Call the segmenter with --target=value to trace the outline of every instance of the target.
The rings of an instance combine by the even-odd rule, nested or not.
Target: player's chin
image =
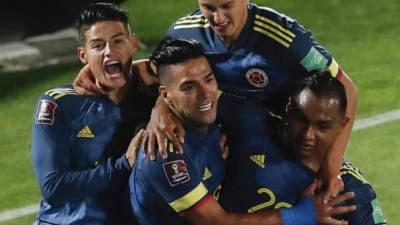
[[[211,115],[203,116],[202,115],[201,120],[203,124],[209,125],[215,122],[216,118],[216,115],[214,114]]]
[[[115,89],[121,88],[125,86],[127,82],[127,80],[123,74],[121,74],[121,75],[117,77],[118,76],[109,77],[108,80],[108,85],[106,86],[110,86],[108,87]]]

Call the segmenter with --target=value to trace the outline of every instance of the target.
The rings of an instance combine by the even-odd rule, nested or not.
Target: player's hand
[[[73,87],[76,92],[80,95],[101,95],[105,94],[105,91],[100,88],[100,87],[96,85],[94,76],[91,71],[88,65],[85,65],[80,71],[78,75],[75,79],[73,83]]]
[[[224,134],[222,134],[219,142],[220,147],[222,151],[222,157],[225,161],[226,160],[229,154],[229,147],[227,143],[227,136]]]
[[[146,128],[146,134],[143,142],[147,157],[152,160],[155,160],[155,148],[157,143],[160,154],[163,159],[167,159],[167,138],[173,144],[174,148],[178,153],[182,154],[183,150],[181,144],[183,144],[184,140],[185,131],[182,124],[178,118],[172,113],[167,105],[159,98],[156,103],[156,104],[152,110],[150,121]]]
[[[344,214],[352,212],[356,210],[356,205],[337,206],[341,203],[345,201],[354,197],[355,196],[354,192],[345,192],[347,193],[340,194],[337,196],[328,201],[327,204],[321,204],[322,200],[321,201],[322,195],[316,195],[314,199],[314,203],[316,207],[317,219],[317,223],[319,224],[340,225],[344,225],[348,224],[348,222],[344,220],[338,220],[333,218],[332,216],[337,215]]]
[[[339,225],[347,225],[348,223],[347,221],[334,219],[332,216],[337,215],[344,214],[352,212],[356,210],[356,205],[337,206],[341,203],[345,201],[354,197],[354,192],[349,192],[342,194],[338,195],[330,200],[325,204],[322,203],[323,194],[319,193],[320,194],[316,193],[317,189],[317,180],[315,180],[303,193],[304,196],[312,195],[314,204],[316,210],[317,222],[318,224]]]
[[[125,155],[128,161],[131,168],[133,168],[136,160],[137,152],[140,147],[143,140],[144,135],[144,131],[142,128],[131,141],[129,145]]]
[[[323,195],[322,200],[323,204],[327,204],[327,202],[331,199],[335,197],[341,192],[344,190],[344,184],[340,176],[340,175],[333,176],[327,177],[323,177],[323,175],[318,178],[317,187],[317,188]]]

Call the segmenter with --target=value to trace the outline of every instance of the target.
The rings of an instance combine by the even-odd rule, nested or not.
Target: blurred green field
[[[358,118],[363,118],[394,109],[400,108],[400,78],[396,61],[400,47],[397,40],[400,35],[400,19],[398,15],[400,4],[395,0],[387,0],[383,2],[368,0],[359,1],[353,0],[333,0],[279,1],[253,1],[260,5],[269,6],[299,20],[306,28],[311,29],[317,40],[330,51],[357,85],[359,93],[359,103]],[[78,69],[78,65],[73,66],[54,66],[23,72],[4,73],[0,74],[0,149],[0,164],[1,168],[0,179],[1,188],[0,197],[0,212],[38,202],[40,197],[32,169],[30,154],[31,123],[34,105],[41,92],[52,87],[71,82]],[[346,157],[362,170],[365,176],[376,188],[387,219],[392,224],[400,224],[400,216],[397,212],[399,199],[395,192],[400,183],[400,179],[394,179],[400,171],[400,155],[394,150],[400,147],[399,131],[400,120],[354,132],[352,136]],[[188,13],[197,5],[193,0],[146,1],[128,0],[122,4],[130,13],[134,30],[148,47],[154,46],[175,19]],[[35,216],[27,216],[0,224],[31,224]]]

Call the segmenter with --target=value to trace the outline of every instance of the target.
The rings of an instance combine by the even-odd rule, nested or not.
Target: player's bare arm
[[[181,145],[184,141],[183,138],[185,134],[185,131],[182,124],[178,118],[173,114],[168,106],[163,102],[162,98],[158,98],[155,106],[152,111],[150,120],[146,128],[146,133],[143,144],[149,159],[155,159],[155,149],[158,145],[161,156],[165,159],[167,157],[166,148],[165,144],[167,139],[171,141],[178,153],[182,153],[183,151]]]
[[[100,95],[105,94],[105,91],[100,88],[102,87],[97,86],[95,82],[95,78],[90,69],[89,65],[85,65],[79,72],[73,83],[74,90],[80,95]]]
[[[287,214],[281,210],[273,210],[248,214],[235,214],[226,212],[214,198],[211,198],[200,207],[186,212],[183,215],[189,219],[194,225],[206,225],[210,224],[217,225],[242,225],[261,225],[266,224],[270,225],[291,224],[307,224],[311,223],[337,225],[343,225],[348,224],[347,221],[333,219],[332,216],[351,212],[355,210],[355,206],[335,206],[338,204],[350,198],[354,197],[354,193],[350,192],[338,196],[329,201],[328,204],[323,205],[321,202],[322,194],[313,195],[313,202],[316,213],[316,218],[312,218],[304,216],[305,214],[309,214],[310,207],[305,202],[310,201],[309,199],[305,200],[297,206],[291,209],[283,209],[286,210],[292,210],[291,213]],[[309,221],[313,219],[317,221]]]
[[[330,197],[335,197],[343,188],[343,183],[339,177],[340,167],[351,132],[355,119],[356,112],[358,99],[356,87],[355,86],[347,74],[343,70],[339,69],[338,78],[344,86],[347,94],[347,105],[346,114],[349,118],[348,122],[341,133],[337,136],[332,144],[328,150],[323,165],[321,169],[321,180],[326,181],[327,186],[326,187],[325,194],[323,200],[326,204]],[[321,184],[325,182],[320,182]]]

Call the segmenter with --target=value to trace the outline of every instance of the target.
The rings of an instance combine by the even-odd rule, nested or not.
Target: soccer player
[[[193,39],[201,42],[207,53],[221,90],[238,95],[257,98],[265,102],[266,106],[281,115],[289,95],[296,83],[313,72],[317,71],[328,70],[331,77],[335,77],[343,83],[348,94],[349,102],[346,112],[350,119],[343,132],[338,135],[328,151],[322,168],[323,176],[330,180],[327,196],[334,193],[338,183],[336,179],[347,142],[353,125],[357,102],[357,97],[355,88],[348,76],[344,73],[328,51],[321,46],[315,41],[310,32],[291,18],[269,8],[261,7],[248,3],[248,0],[198,0],[199,8],[189,15],[177,20],[169,29],[167,36],[174,38],[184,38]],[[162,123],[152,117],[154,128]],[[168,137],[174,137],[171,133]],[[169,126],[167,121],[165,126]]]
[[[341,196],[323,206],[320,200],[314,201],[316,205],[316,212],[310,197],[306,198],[293,208],[250,214],[237,214],[227,213],[219,204],[213,196],[218,194],[224,171],[224,162],[219,144],[220,133],[214,124],[216,118],[217,96],[217,84],[212,71],[203,53],[202,47],[198,43],[185,40],[164,40],[155,51],[151,58],[157,67],[161,85],[159,89],[161,98],[182,122],[186,130],[184,149],[184,154],[178,154],[172,150],[168,153],[169,157],[165,160],[158,154],[156,160],[147,160],[144,154],[140,155],[130,179],[131,200],[133,209],[141,224],[220,224],[248,224],[316,224],[316,222],[323,222],[332,215],[337,213],[352,211],[353,207],[333,207],[337,203],[352,196],[348,195]],[[345,224],[341,220],[331,224]]]
[[[203,45],[210,63],[214,71],[221,90],[238,95],[257,98],[261,100],[276,113],[282,114],[289,95],[298,81],[316,71],[329,70],[330,76],[334,77],[343,83],[348,94],[348,105],[346,112],[349,117],[349,121],[342,132],[337,136],[327,152],[327,156],[322,167],[322,176],[328,180],[327,196],[334,195],[341,183],[336,179],[354,121],[357,103],[357,95],[354,85],[328,51],[321,46],[315,41],[310,32],[291,18],[272,9],[249,4],[247,0],[198,0],[199,8],[185,17],[178,19],[169,29],[166,36],[173,38],[183,38],[197,40]],[[168,137],[179,151],[184,131],[181,125],[175,118],[171,118],[167,107],[157,104],[148,128],[148,152],[153,155],[155,142],[162,146],[160,150],[165,153],[163,142],[164,137]],[[85,81],[75,81],[93,93],[97,88],[86,78],[80,78]],[[138,65],[145,80],[153,80],[144,70],[150,66]],[[80,74],[89,74],[87,67]],[[83,94],[82,88],[76,87]]]
[[[127,13],[114,4],[97,3],[82,11],[78,23],[81,45],[77,50],[78,58],[91,69],[95,78],[96,85],[100,86],[107,92],[102,96],[81,96],[76,94],[71,85],[62,86],[45,92],[40,98],[34,114],[32,142],[32,161],[42,195],[41,201],[35,224],[136,224],[130,208],[128,182],[136,156],[137,140],[130,142],[134,134],[134,129],[138,123],[147,121],[155,99],[143,94],[134,87],[135,79],[131,73],[132,55],[136,52],[137,42],[137,37],[131,34]]]
[[[299,84],[291,99],[286,117],[285,126],[282,136],[285,144],[281,145],[274,129],[279,130],[282,122],[274,118],[265,119],[265,110],[260,102],[245,100],[234,96],[224,95],[219,98],[219,105],[225,105],[219,109],[219,114],[223,117],[222,124],[228,136],[230,147],[230,153],[227,164],[227,168],[219,200],[223,208],[228,211],[238,213],[262,211],[273,208],[292,207],[306,186],[308,186],[317,175],[329,146],[337,135],[342,131],[349,118],[345,114],[347,100],[343,85],[337,80],[322,73],[307,78]],[[356,205],[358,210],[334,218],[345,220],[352,224],[385,224],[382,212],[373,189],[362,176],[359,171],[348,163],[344,161],[341,172],[341,176],[344,182],[344,191],[356,193],[354,198],[345,202],[346,205]],[[327,218],[327,222],[334,222],[333,218]],[[295,150],[294,153],[283,149]],[[302,161],[297,160],[296,154]]]
[[[291,153],[296,155],[301,161],[305,165],[310,169],[311,173],[315,175],[319,170],[329,147],[337,136],[342,132],[349,119],[346,114],[346,105],[347,103],[346,94],[342,84],[335,79],[331,79],[325,76],[317,75],[306,79],[300,84],[291,98],[287,114],[285,119],[286,123],[284,131],[287,138],[286,143],[287,149],[292,149]],[[350,225],[361,225],[386,224],[383,214],[383,211],[378,202],[376,194],[372,187],[362,175],[361,172],[348,161],[343,161],[340,174],[344,184],[344,191],[350,191],[355,193],[355,198],[347,200],[344,204],[351,204],[357,206],[357,210],[351,213],[340,215],[338,218],[347,220]]]

